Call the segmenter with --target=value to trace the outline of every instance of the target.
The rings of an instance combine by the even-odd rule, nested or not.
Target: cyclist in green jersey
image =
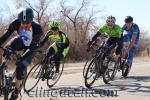
[[[92,39],[92,41],[89,41],[88,44],[90,47],[93,43],[94,45],[98,39],[98,37],[105,33],[107,33],[109,36],[109,40],[108,38],[107,44],[108,46],[112,45],[116,45],[117,43],[116,53],[115,60],[117,60],[120,55],[122,48],[123,47],[121,38],[122,30],[120,26],[116,24],[115,25],[116,20],[115,17],[111,16],[108,16],[106,20],[106,24],[102,25],[99,30],[94,36]],[[109,49],[108,53],[110,51]]]
[[[54,20],[55,21],[51,21],[49,24],[49,30],[46,34],[44,38],[41,40],[40,45],[41,46],[43,46],[48,39],[52,40],[53,41],[52,46],[51,44],[47,50],[46,56],[48,57],[53,56],[52,59],[54,62],[55,60],[56,68],[56,74],[60,73],[59,72],[60,63],[59,61],[66,57],[67,53],[68,54],[70,46],[70,43],[68,38],[66,34],[59,29],[60,23],[58,21]]]

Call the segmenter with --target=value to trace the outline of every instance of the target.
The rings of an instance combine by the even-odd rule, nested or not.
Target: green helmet
[[[60,24],[58,21],[54,20],[55,21],[51,21],[49,24],[49,29],[55,28],[59,28]]]

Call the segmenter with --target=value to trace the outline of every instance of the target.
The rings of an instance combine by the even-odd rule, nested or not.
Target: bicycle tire
[[[50,79],[48,77],[47,82],[47,86],[50,88],[54,86],[59,80],[63,72],[64,68],[64,62],[62,60],[62,63],[60,65],[62,64],[62,67],[59,75],[56,79],[53,84],[51,84],[49,83]],[[48,75],[50,75],[52,71],[55,67],[54,65],[51,70],[50,70]],[[59,69],[60,71],[60,68]]]
[[[30,92],[31,90],[34,89],[35,86],[38,84],[39,81],[40,81],[40,78],[41,78],[41,73],[42,73],[42,65],[40,63],[38,63],[33,66],[28,73],[24,81],[24,84],[23,84],[24,86],[23,87],[24,87],[24,91],[27,92],[27,93]],[[33,75],[37,69],[37,68],[39,68],[39,66],[40,66],[40,68],[38,74],[37,75],[40,75],[37,77],[37,81],[35,82],[35,84],[33,84],[33,86],[30,89],[27,89],[26,84],[27,84],[27,80],[29,80],[30,75],[34,69]],[[36,69],[34,70],[35,67]],[[41,65],[41,66],[40,65]],[[38,66],[38,67],[37,67]],[[37,68],[36,67],[37,67]],[[31,85],[31,84],[30,85]]]
[[[108,59],[107,64],[107,66],[104,66],[104,71],[103,69],[104,72],[102,76],[103,76],[103,81],[105,84],[109,84],[109,82],[113,80],[115,76],[117,69],[117,62],[115,62],[114,68],[110,70],[108,67],[109,62],[112,60]],[[111,76],[110,73],[110,72],[112,72]],[[108,77],[108,78],[107,79],[107,77]]]
[[[88,62],[92,61],[90,60],[92,59],[88,59],[85,64],[83,70],[83,78],[85,78],[86,71],[88,66]]]
[[[85,86],[88,88],[90,88],[94,83],[97,77],[97,72],[94,73],[96,73],[94,77],[93,76],[93,80],[89,83],[88,82],[88,78],[89,80],[88,74],[90,71],[91,67],[93,67],[92,64],[95,64],[97,59],[95,58],[93,58],[88,66],[85,76]],[[95,65],[94,67],[96,68]],[[91,76],[90,75],[90,77],[91,77]]]

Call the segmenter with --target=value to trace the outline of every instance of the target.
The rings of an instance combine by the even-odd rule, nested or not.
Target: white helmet
[[[116,20],[117,19],[113,16],[108,16],[106,20],[106,23],[109,24],[115,24]]]

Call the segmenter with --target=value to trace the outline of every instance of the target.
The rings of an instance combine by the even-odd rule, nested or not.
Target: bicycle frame
[[[24,55],[21,55],[17,52],[16,51],[12,51],[11,49],[1,47],[4,52],[6,51],[4,50],[9,50],[5,52],[7,52],[2,58],[2,62],[0,66],[0,74],[1,78],[0,79],[2,81],[1,84],[2,82],[1,86],[2,84],[1,89],[2,93],[4,96],[4,100],[8,100],[9,93],[13,90],[13,82],[12,84],[13,80],[14,76],[15,78],[15,73],[17,72],[13,72],[12,78],[13,79],[9,80],[5,77],[6,73],[7,71],[8,73],[7,63],[9,59],[10,55],[12,58],[14,62],[15,60],[16,64],[21,58],[21,57],[25,55],[29,50],[27,50],[27,51],[22,54]],[[22,84],[20,87],[21,89]]]

